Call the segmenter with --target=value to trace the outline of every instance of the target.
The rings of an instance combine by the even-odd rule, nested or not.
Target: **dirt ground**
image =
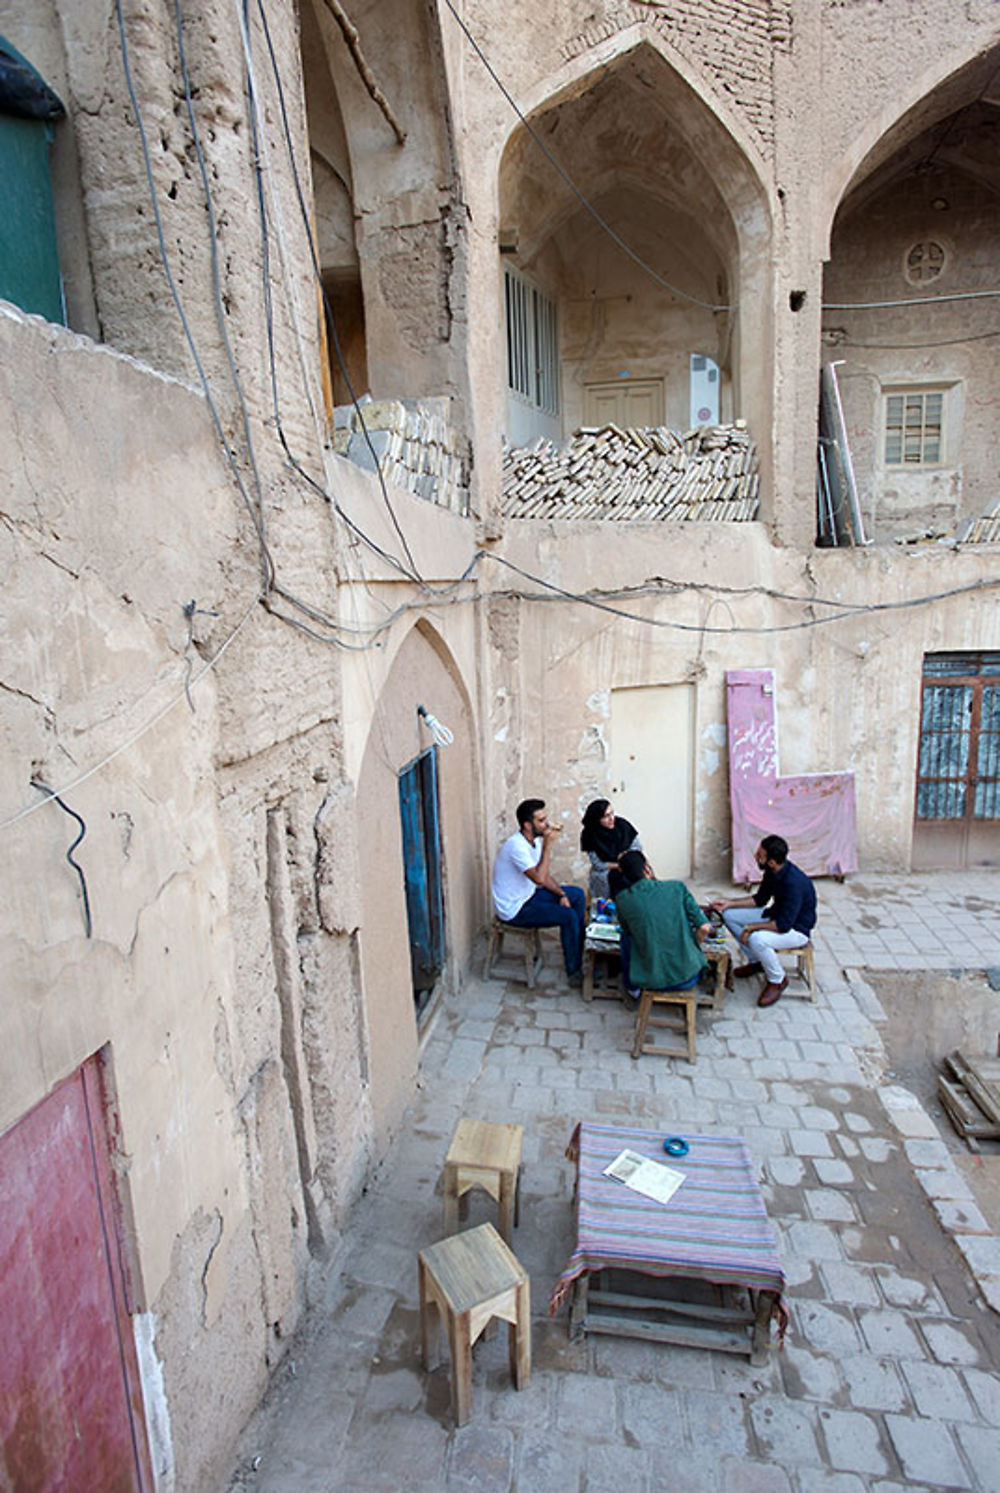
[[[882,1033],[889,1060],[889,1068],[894,1078],[915,1093],[937,1124],[942,1138],[952,1151],[994,1233],[1000,1233],[1000,1142],[982,1141],[980,1155],[972,1154],[938,1101],[936,1087],[942,1060],[957,1047],[969,1056],[996,1056],[1000,1047],[1000,993],[991,989],[983,973],[948,974],[932,971],[914,974],[868,972],[888,1019]]]

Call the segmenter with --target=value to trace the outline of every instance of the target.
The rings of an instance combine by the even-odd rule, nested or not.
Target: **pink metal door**
[[[138,1493],[152,1487],[131,1324],[126,1313],[111,1168],[97,1058],[93,1058],[0,1138],[0,1486],[25,1493]]]

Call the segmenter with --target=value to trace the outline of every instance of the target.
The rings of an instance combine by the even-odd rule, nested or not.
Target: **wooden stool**
[[[440,1325],[444,1326],[449,1341],[452,1364],[452,1407],[457,1427],[469,1421],[472,1406],[471,1349],[493,1317],[509,1323],[509,1362],[516,1389],[521,1390],[529,1382],[531,1362],[530,1323],[530,1284],[526,1272],[490,1223],[448,1238],[419,1252],[418,1261],[423,1363],[430,1370],[439,1342]]]
[[[696,987],[687,990],[677,991],[642,990],[637,1015],[632,1057],[636,1059],[643,1053],[672,1057],[686,1057],[689,1062],[696,1063],[696,1014],[698,991]],[[652,1026],[685,1033],[685,1045],[659,1046],[645,1042],[647,1028]],[[651,1016],[653,1005],[677,1006],[683,1009],[656,1017]]]
[[[494,964],[503,957],[503,943],[505,938],[513,937],[521,940],[523,949],[525,972],[524,979],[530,989],[535,988],[537,972],[541,969],[543,961],[540,932],[539,928],[527,928],[509,924],[494,916],[491,927],[484,978],[493,978]],[[513,975],[504,978],[518,978]]]
[[[512,1241],[512,1227],[519,1223],[520,1172],[523,1134],[521,1125],[463,1119],[458,1122],[444,1163],[444,1227],[447,1234],[454,1234],[458,1228],[459,1204],[473,1187],[482,1187],[498,1204],[499,1232],[509,1245]]]
[[[802,981],[805,987],[805,993],[810,1001],[815,1002],[817,997],[813,946],[811,942],[796,949],[778,951],[779,955],[794,956],[796,961],[794,970],[788,971],[793,977]]]

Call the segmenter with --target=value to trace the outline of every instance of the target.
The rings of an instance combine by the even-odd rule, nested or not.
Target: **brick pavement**
[[[617,1001],[584,1002],[560,983],[553,950],[539,991],[473,979],[439,1016],[423,1051],[421,1089],[383,1174],[353,1215],[349,1237],[303,1335],[244,1439],[234,1487],[268,1493],[369,1493],[475,1489],[479,1493],[596,1493],[669,1488],[677,1493],[889,1493],[905,1487],[996,1490],[1000,1480],[1000,1316],[1000,1251],[930,1118],[910,1093],[887,1079],[877,999],[861,970],[912,968],[977,968],[1000,963],[1000,874],[986,876],[854,879],[839,888],[821,884],[822,921],[817,940],[820,1001],[785,998],[768,1012],[756,1011],[754,990],[736,989],[720,1016],[700,1019],[698,1063],[629,1057],[632,1017]],[[575,1120],[588,1116],[628,1123],[744,1134],[758,1163],[788,1278],[791,1321],[787,1343],[762,1369],[725,1354],[601,1337],[570,1344],[564,1320],[546,1317],[548,1293],[570,1250],[572,1169],[563,1152]],[[440,1169],[454,1123],[461,1114],[520,1121],[525,1127],[524,1208],[514,1247],[532,1276],[534,1373],[528,1390],[516,1394],[507,1379],[505,1334],[478,1344],[473,1361],[474,1419],[458,1432],[450,1424],[447,1363],[427,1377],[420,1371],[415,1259],[418,1248],[440,1236]],[[485,1198],[471,1209],[471,1223],[490,1217]],[[912,954],[887,936],[905,927]]]

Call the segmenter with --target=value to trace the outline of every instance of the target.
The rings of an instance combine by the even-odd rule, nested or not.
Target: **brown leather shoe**
[[[748,962],[734,969],[732,973],[734,978],[745,978],[761,972],[763,965],[759,962]]]
[[[788,985],[787,975],[780,983],[766,983],[757,1001],[758,1007],[767,1007],[776,1003]]]

